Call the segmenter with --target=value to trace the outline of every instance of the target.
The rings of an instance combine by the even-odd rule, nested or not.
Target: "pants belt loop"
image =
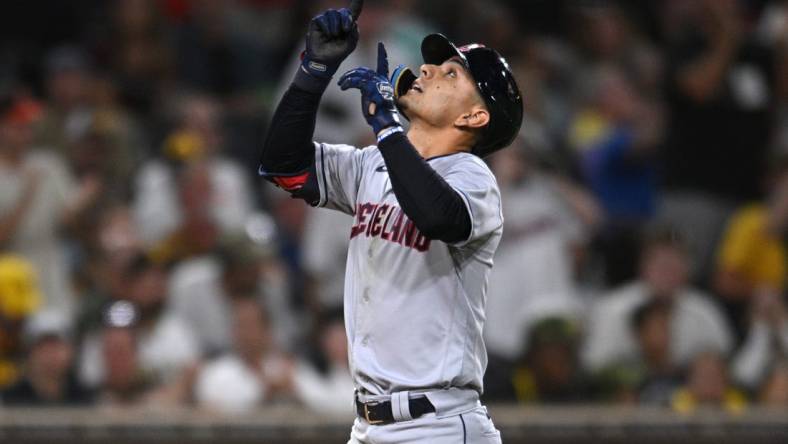
[[[405,421],[413,419],[410,411],[409,398],[409,391],[403,391],[401,392],[396,392],[391,395],[391,403],[392,415],[395,421]]]

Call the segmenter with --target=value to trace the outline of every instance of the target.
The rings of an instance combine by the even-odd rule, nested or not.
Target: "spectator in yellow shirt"
[[[0,389],[15,382],[19,374],[19,366],[23,349],[21,338],[22,327],[29,316],[38,310],[42,300],[36,279],[36,272],[29,262],[16,255],[0,253]]]
[[[756,293],[765,291],[781,293],[785,290],[788,271],[788,250],[785,243],[788,238],[788,159],[784,159],[779,167],[774,186],[766,203],[748,205],[737,211],[732,217],[718,252],[717,267],[714,284],[716,291],[720,295],[739,332],[747,325],[747,307]]]
[[[693,361],[688,370],[687,379],[684,386],[672,394],[670,403],[673,410],[679,413],[690,414],[700,409],[722,409],[730,413],[740,413],[747,407],[747,397],[730,382],[724,358],[719,354],[712,352],[699,354]]]

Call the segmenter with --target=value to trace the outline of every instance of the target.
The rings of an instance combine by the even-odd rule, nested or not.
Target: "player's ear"
[[[467,129],[472,129],[481,128],[485,126],[489,123],[490,117],[489,113],[486,108],[480,105],[474,105],[468,112],[464,113],[457,118],[453,124],[457,127]]]

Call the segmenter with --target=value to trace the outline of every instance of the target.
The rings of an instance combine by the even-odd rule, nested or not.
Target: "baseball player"
[[[440,33],[427,36],[421,44],[424,62],[417,75],[400,65],[389,79],[385,47],[379,43],[377,70],[359,67],[338,78],[340,88],[361,90],[362,114],[377,136],[377,145],[359,149],[346,145],[331,145],[311,141],[320,98],[342,61],[354,50],[359,36],[356,22],[362,2],[352,1],[349,9],[329,10],[310,21],[301,67],[278,105],[261,154],[260,175],[314,206],[331,208],[353,216],[345,278],[344,305],[350,368],[356,389],[356,418],[349,443],[498,443],[502,439],[479,400],[487,357],[482,337],[487,279],[502,232],[501,198],[495,178],[481,158],[508,145],[520,129],[523,101],[506,61],[493,50],[477,44],[458,48]],[[410,129],[406,135],[400,120],[410,119]]]

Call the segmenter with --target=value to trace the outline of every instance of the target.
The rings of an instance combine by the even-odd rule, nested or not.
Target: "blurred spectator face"
[[[89,63],[85,54],[79,49],[67,46],[54,49],[49,55],[47,61],[47,88],[50,100],[57,109],[67,110],[84,103],[90,89]]]
[[[90,132],[81,136],[72,144],[69,154],[69,162],[75,173],[79,176],[91,175],[106,176],[109,171],[112,167],[110,164],[114,148],[107,134],[103,134],[90,130]]]
[[[689,268],[688,260],[684,251],[678,245],[664,244],[655,244],[646,248],[642,255],[641,264],[641,276],[654,294],[658,297],[670,298],[687,283]]]
[[[324,329],[321,336],[321,344],[324,354],[332,364],[345,367],[348,365],[348,352],[347,339],[343,322],[335,321],[327,325]]]
[[[589,8],[585,13],[583,18],[584,28],[582,44],[584,44],[593,57],[600,59],[607,59],[615,57],[622,49],[627,42],[626,29],[625,24],[621,15],[617,10],[609,6],[598,6]]]
[[[234,307],[234,335],[236,351],[243,357],[253,362],[260,359],[270,347],[271,340],[269,328],[267,321],[264,316],[262,309],[256,301],[246,297],[235,302]]]
[[[152,22],[154,17],[153,12],[157,6],[150,0],[119,0],[115,10],[115,21],[116,25],[123,33],[130,34],[138,34],[146,31]]]
[[[139,252],[140,247],[132,217],[129,208],[123,205],[106,207],[100,216],[98,229],[93,234],[97,237],[93,240],[98,251],[93,257],[95,261],[93,278],[99,287],[114,299],[122,299],[128,296],[128,279],[127,272],[130,263]]]
[[[102,251],[118,264],[122,264],[126,261],[136,252],[140,245],[133,219],[130,209],[124,205],[117,205],[107,209],[102,213],[98,236],[99,246]]]
[[[229,296],[241,296],[254,293],[257,287],[260,277],[261,264],[256,260],[250,258],[237,263],[229,264],[224,272],[223,281],[224,286]]]
[[[705,353],[697,357],[692,363],[689,371],[688,380],[688,388],[696,400],[701,404],[718,404],[723,402],[728,383],[726,369],[724,360],[718,355],[713,353]]]
[[[554,343],[542,344],[535,347],[531,355],[531,366],[537,377],[540,386],[549,389],[557,388],[566,386],[570,384],[575,373],[575,366],[576,360],[574,354],[574,349],[570,344],[560,343]]]
[[[670,333],[670,313],[667,306],[662,305],[648,310],[641,321],[637,331],[637,336],[641,350],[643,356],[650,367],[661,367],[667,363],[669,359]]]
[[[65,108],[69,108],[79,104],[86,95],[87,87],[87,76],[82,72],[75,70],[67,70],[53,74],[49,81],[49,91],[53,102]]]
[[[167,62],[166,48],[162,44],[162,39],[159,27],[159,15],[160,6],[154,0],[120,0],[114,14],[113,28],[116,33],[115,40],[112,45],[113,52],[112,57],[116,72],[122,75],[124,80],[141,86],[142,90],[135,93],[140,94],[152,85],[147,82],[153,82],[156,77],[166,76]]]
[[[527,364],[533,371],[540,393],[555,392],[572,385],[574,378],[577,373],[577,348],[576,339],[577,331],[571,322],[558,318],[548,318],[537,323],[531,330],[529,334],[529,349],[526,356]]]
[[[630,120],[634,117],[641,106],[640,99],[629,81],[621,71],[611,68],[603,71],[600,82],[599,89],[597,96],[599,105],[605,115],[615,121],[626,121]]]
[[[113,79],[106,75],[96,75],[92,80],[90,92],[90,101],[100,108],[113,108],[118,106],[118,97],[119,93],[118,88]],[[118,127],[123,123],[117,122]]]
[[[23,155],[31,144],[34,138],[32,125],[41,116],[41,108],[39,104],[34,101],[27,99],[17,99],[3,115],[0,121],[0,152],[8,156],[19,156]]]
[[[70,343],[63,338],[55,335],[48,335],[37,340],[32,347],[30,351],[28,365],[31,378],[44,381],[63,381],[67,375],[71,365],[73,355],[73,351]]]
[[[110,327],[105,330],[103,338],[103,346],[102,350],[106,369],[106,383],[111,390],[116,391],[124,391],[133,386],[136,381],[138,366],[138,360],[135,337],[132,329],[128,328],[116,328]]]
[[[219,127],[220,123],[220,112],[218,106],[212,99],[202,96],[197,97],[192,97],[184,101],[181,109],[182,119],[182,129],[192,132],[200,137],[204,145],[207,154],[212,153],[219,149],[222,141]]]
[[[763,385],[759,398],[761,403],[772,406],[788,407],[788,363],[783,363],[777,366]]]
[[[8,154],[22,155],[31,142],[33,137],[33,133],[30,125],[26,123],[18,123],[8,122],[0,125],[0,147]]]
[[[164,270],[155,265],[151,265],[133,275],[130,284],[130,300],[138,305],[143,312],[160,307],[166,297],[166,280],[167,276]]]

